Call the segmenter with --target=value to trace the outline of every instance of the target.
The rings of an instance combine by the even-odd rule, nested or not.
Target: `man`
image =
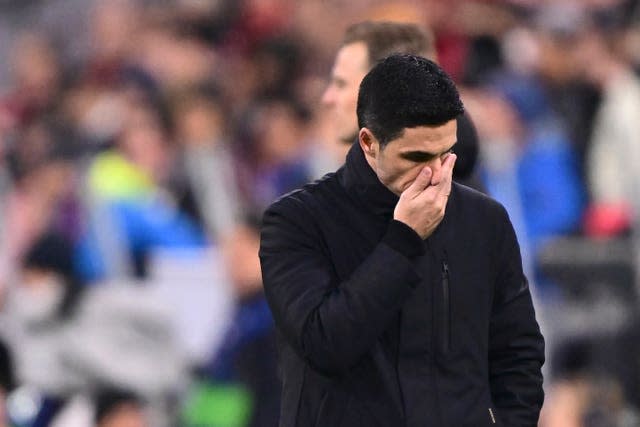
[[[260,255],[265,292],[278,328],[283,389],[280,426],[395,426],[482,426],[535,427],[543,398],[541,369],[544,359],[544,342],[537,325],[514,231],[503,206],[480,193],[451,181],[456,155],[451,152],[456,142],[456,118],[464,110],[454,83],[433,61],[411,55],[392,55],[375,66],[362,81],[357,102],[358,143],[353,145],[341,170],[278,200],[264,214]]]
[[[338,138],[344,145],[344,155],[356,138],[359,130],[355,112],[359,84],[366,73],[380,60],[393,53],[405,53],[419,55],[435,61],[436,55],[433,35],[415,24],[406,23],[365,21],[352,25],[347,29],[341,47],[337,53],[330,81],[322,99],[324,106],[330,110]],[[467,114],[458,116],[458,143],[456,150],[458,158],[454,172],[454,177],[457,181],[482,191],[483,187],[474,172],[478,151],[477,133]]]

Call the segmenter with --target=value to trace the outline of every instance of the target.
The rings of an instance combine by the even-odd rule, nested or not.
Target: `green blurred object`
[[[103,198],[110,199],[126,199],[139,197],[148,194],[154,189],[154,185],[150,176],[136,165],[127,160],[124,156],[113,150],[110,150],[100,154],[96,157],[91,166],[89,172],[89,181],[90,189],[97,195]]]
[[[246,427],[250,419],[252,407],[252,397],[246,388],[237,384],[223,384],[200,382],[194,385],[190,391],[182,413],[184,427]]]

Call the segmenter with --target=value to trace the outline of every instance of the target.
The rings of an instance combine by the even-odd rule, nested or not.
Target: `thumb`
[[[425,166],[419,173],[414,182],[404,191],[411,196],[417,195],[426,189],[430,184],[433,173],[430,167]]]

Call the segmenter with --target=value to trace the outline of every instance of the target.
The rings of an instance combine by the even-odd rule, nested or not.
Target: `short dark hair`
[[[365,44],[367,48],[369,67],[371,67],[384,58],[394,53],[401,53],[419,55],[434,58],[435,54],[434,38],[431,33],[416,24],[380,21],[364,21],[349,26],[342,41],[343,46],[354,43],[361,42]]]
[[[395,54],[386,58],[371,69],[361,82],[358,96],[357,107],[358,126],[368,128],[379,141],[382,147],[402,135],[405,128],[412,128],[420,126],[438,126],[454,119],[464,111],[463,104],[453,81],[435,62],[422,57],[406,54]]]

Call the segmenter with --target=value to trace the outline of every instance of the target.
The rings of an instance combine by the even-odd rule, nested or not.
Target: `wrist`
[[[425,253],[425,248],[423,240],[417,232],[403,221],[394,218],[389,224],[387,231],[382,240],[382,242],[399,252],[410,258],[422,255]]]

